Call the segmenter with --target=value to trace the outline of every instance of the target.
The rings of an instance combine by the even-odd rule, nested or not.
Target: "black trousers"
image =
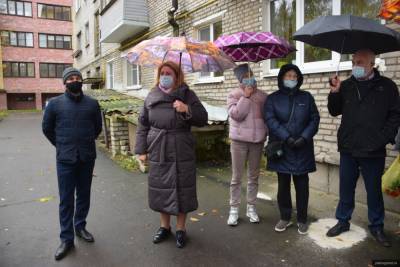
[[[95,161],[84,162],[78,161],[72,164],[57,162],[58,185],[60,198],[59,211],[59,216],[61,229],[60,238],[62,242],[73,242],[74,238],[74,227],[76,231],[86,227],[86,218],[88,214],[90,206],[90,198],[92,178]]]
[[[297,220],[300,223],[306,223],[307,221],[308,202],[309,196],[309,178],[308,174],[303,174],[301,175],[293,175],[293,181],[295,186],[296,194]],[[281,218],[282,220],[289,221],[291,218],[292,209],[291,190],[291,174],[278,173],[278,193],[277,197]]]

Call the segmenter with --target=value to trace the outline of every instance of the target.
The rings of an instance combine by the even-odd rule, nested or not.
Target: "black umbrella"
[[[369,49],[378,54],[400,50],[400,34],[376,21],[366,18],[349,15],[323,16],[315,19],[306,24],[293,34],[293,39],[318,47],[324,48],[338,52],[342,54],[352,54],[361,49]]]

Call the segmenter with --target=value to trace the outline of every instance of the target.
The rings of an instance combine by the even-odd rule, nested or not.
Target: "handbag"
[[[284,146],[284,141],[268,141],[268,143],[264,149],[265,151],[264,155],[270,160],[277,160],[283,157],[284,155],[283,144]],[[290,116],[288,121],[287,124],[289,124],[292,119],[294,111],[295,100],[293,98],[293,104],[291,110]]]

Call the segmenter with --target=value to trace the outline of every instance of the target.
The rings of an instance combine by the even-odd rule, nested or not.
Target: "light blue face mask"
[[[251,78],[243,78],[242,80],[242,84],[246,86],[255,86],[256,82],[256,81],[254,77],[249,77]]]
[[[173,84],[174,80],[173,82],[173,77],[170,75],[161,75],[160,78],[160,85],[164,88],[168,89],[172,88]]]
[[[298,82],[297,80],[283,80],[283,85],[288,88],[292,89],[296,87]]]
[[[354,66],[352,69],[352,75],[357,79],[358,79],[362,78],[366,76],[365,69],[365,68],[358,66]]]

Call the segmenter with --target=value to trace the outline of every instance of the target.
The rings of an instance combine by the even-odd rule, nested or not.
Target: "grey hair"
[[[371,60],[370,64],[375,65],[376,54],[370,49],[361,49],[357,51],[356,50],[355,54],[365,54],[369,56]]]

